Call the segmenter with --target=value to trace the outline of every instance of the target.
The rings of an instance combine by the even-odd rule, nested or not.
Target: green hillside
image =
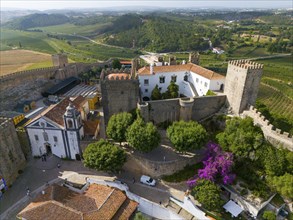
[[[42,27],[46,26],[62,24],[68,22],[69,22],[69,18],[67,16],[59,14],[32,14],[23,17],[17,18],[5,24],[5,27],[8,28],[21,30],[25,30],[29,28],[38,27]]]

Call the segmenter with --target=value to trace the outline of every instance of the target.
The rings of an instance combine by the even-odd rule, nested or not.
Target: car
[[[151,186],[155,186],[156,185],[156,181],[150,177],[145,175],[142,175],[140,179],[140,181],[143,185],[144,184]]]

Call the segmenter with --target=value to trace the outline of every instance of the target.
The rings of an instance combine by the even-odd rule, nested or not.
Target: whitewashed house
[[[80,160],[82,153],[80,145],[80,141],[84,136],[84,131],[83,120],[86,120],[86,116],[89,110],[88,103],[85,98],[79,96],[73,99],[66,98],[57,104],[51,106],[43,112],[27,123],[25,127],[30,141],[32,153],[33,156],[40,156],[51,153],[61,158],[66,158]]]
[[[138,70],[138,77],[140,85],[141,95],[145,101],[150,100],[152,91],[157,84],[162,94],[167,91],[167,87],[169,86],[171,81],[175,82],[179,87],[179,93],[185,96],[189,97],[204,96],[210,90],[215,91],[219,90],[223,90],[224,87],[225,77],[219,74],[195,64],[191,63],[186,64],[166,66],[152,66],[144,67]]]

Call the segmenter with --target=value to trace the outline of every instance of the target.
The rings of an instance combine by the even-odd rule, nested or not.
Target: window
[[[196,80],[197,84],[199,81],[199,79],[197,77]]]
[[[58,140],[57,136],[53,136],[54,142],[58,142]]]
[[[145,89],[146,94],[148,91],[148,89]]]
[[[68,126],[68,128],[73,128],[73,124],[72,120],[67,120]]]
[[[174,82],[175,83],[177,79],[177,77],[178,76],[175,75],[171,76],[171,82]]]
[[[206,83],[205,81],[204,86],[207,87],[208,85],[207,81]]]
[[[39,141],[39,139],[38,135],[34,135],[36,141]]]
[[[184,77],[184,81],[186,81],[187,83],[188,79],[188,75],[185,75]]]
[[[49,139],[48,140],[48,136],[47,132],[43,132],[44,141],[48,141]]]
[[[165,83],[165,77],[164,76],[160,76],[160,83]]]
[[[162,87],[159,87],[160,92],[162,89]]]
[[[144,79],[144,85],[149,85],[149,80],[148,79]]]

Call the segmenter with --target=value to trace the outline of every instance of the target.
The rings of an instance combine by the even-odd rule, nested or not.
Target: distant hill
[[[69,22],[70,19],[67,16],[59,14],[33,14],[29,15],[14,19],[14,20],[8,22],[3,26],[5,27],[13,29],[25,30],[30,28],[37,27],[41,27],[53,25],[63,24]]]
[[[152,51],[161,52],[180,51],[201,50],[205,50],[209,48],[208,42],[203,40],[201,31],[190,22],[183,22],[157,16],[148,16],[140,17],[136,15],[125,15],[118,18],[108,29],[108,37],[104,38],[107,43],[118,46],[129,47],[135,46],[135,48],[141,48]]]

